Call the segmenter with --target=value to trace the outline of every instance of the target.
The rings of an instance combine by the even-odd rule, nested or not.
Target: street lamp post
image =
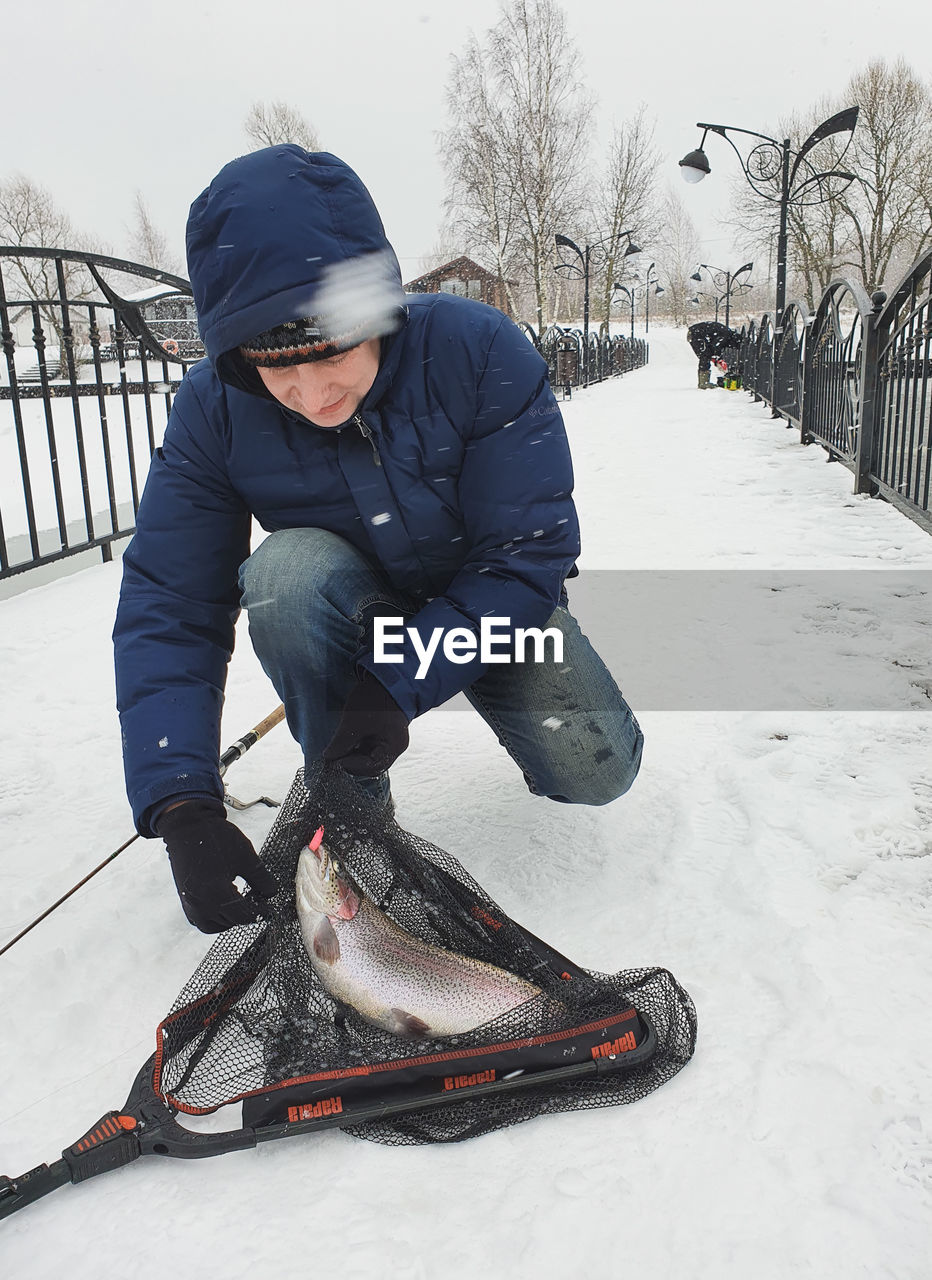
[[[633,342],[634,337],[635,292],[633,287],[626,286],[617,282],[613,282],[613,291],[623,294],[627,297],[630,309],[630,335]]]
[[[748,183],[761,197],[779,205],[779,224],[777,252],[776,311],[776,331],[780,333],[786,300],[788,208],[790,204],[802,206],[822,203],[839,189],[823,188],[823,184],[834,178],[844,179],[845,187],[857,179],[856,175],[838,168],[820,173],[804,158],[815,145],[831,135],[854,131],[860,108],[853,106],[836,113],[817,127],[794,155],[788,138],[781,142],[758,132],[731,126],[698,122],[696,126],[704,130],[699,147],[685,156],[679,163],[684,179],[692,184],[700,181],[712,171],[703,147],[708,133],[713,132],[724,138],[736,153]],[[728,133],[738,133],[760,139],[745,159]]]
[[[701,273],[703,269],[707,271],[715,288],[722,291],[721,295],[716,302],[716,322],[718,318],[718,305],[723,300],[725,304],[725,326],[730,327],[730,299],[733,292],[742,287],[750,287],[749,281],[745,280],[739,284],[735,283],[740,275],[753,269],[753,262],[748,262],[740,267],[733,273],[727,270],[702,263],[690,279],[701,283],[702,278]]]
[[[584,355],[583,360],[584,386],[589,384],[589,350],[588,345],[590,298],[590,266],[601,265],[608,260],[610,247],[614,247],[623,237],[628,237],[628,244],[622,256],[626,257],[643,251],[632,241],[633,231],[621,230],[613,237],[607,237],[582,249],[570,238],[561,234],[556,234],[555,241],[558,248],[569,248],[576,254],[580,264],[561,260],[555,264],[555,270],[564,272],[569,275],[582,278],[584,282],[584,314],[583,331]]]
[[[649,333],[649,315],[650,287],[653,283],[655,287],[654,293],[658,295],[664,291],[663,287],[657,283],[658,278],[656,275],[652,278],[651,273],[655,268],[655,264],[651,263],[647,270],[645,282],[646,287],[645,298],[645,335]]]
[[[691,305],[695,305],[697,308],[701,306],[700,299],[705,298],[711,298],[712,295],[707,294],[698,290],[695,295],[687,300]],[[715,320],[718,321],[719,317],[719,308],[724,298],[721,296],[717,296],[714,301],[715,309]],[[690,279],[696,279],[693,275]]]

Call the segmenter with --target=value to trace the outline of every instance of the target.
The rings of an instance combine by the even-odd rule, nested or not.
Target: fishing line
[[[140,837],[135,833],[15,936],[0,948],[0,957],[4,954],[116,858]],[[284,705],[280,706],[239,739],[220,756],[219,773],[223,778],[229,765],[238,760],[270,730],[285,718]],[[256,803],[262,803],[275,807],[277,803],[263,796],[247,805],[230,796],[225,796],[225,800],[235,809],[245,809]]]
[[[68,1081],[45,1095],[27,1104],[19,1110],[4,1117],[0,1118],[0,1129],[8,1123],[71,1087],[82,1083],[131,1053],[135,1053],[141,1046],[151,1044],[151,1035],[122,1051],[109,1060],[94,1067],[86,1074]]]

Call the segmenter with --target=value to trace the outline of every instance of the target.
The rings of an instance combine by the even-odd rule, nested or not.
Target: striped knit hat
[[[324,359],[347,350],[363,341],[367,335],[365,326],[360,326],[355,332],[336,337],[324,335],[319,320],[314,316],[290,321],[263,332],[249,342],[240,346],[239,353],[247,364],[253,367],[280,368]]]
[[[404,308],[404,293],[398,280],[397,260],[390,249],[334,263],[324,269],[313,297],[314,315],[287,321],[266,331],[239,347],[239,354],[246,364],[253,367],[279,368],[320,360],[350,349],[371,338],[390,335],[401,326]]]

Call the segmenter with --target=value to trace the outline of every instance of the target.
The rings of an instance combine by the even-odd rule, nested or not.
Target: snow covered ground
[[[932,566],[932,539],[886,504],[851,495],[851,477],[741,393],[695,391],[695,363],[679,331],[654,329],[650,368],[578,394],[564,407],[576,463],[586,571],[656,571],[739,571],[801,583],[803,571],[824,570],[778,646],[759,650],[764,676],[738,711],[717,700],[639,706],[639,649],[616,674],[639,712],[647,740],[642,774],[630,794],[603,810],[583,811],[533,798],[483,723],[454,703],[414,723],[411,748],[392,771],[401,824],[453,851],[508,911],[580,962],[603,971],[659,963],[676,974],[697,1001],[700,1034],[695,1060],[668,1085],[633,1107],[547,1117],[452,1148],[383,1148],[334,1132],[203,1162],[146,1160],[82,1186],[64,1188],[0,1226],[0,1270],[14,1277],[178,1277],[515,1278],[598,1276],[688,1280],[927,1280],[932,1256],[932,1126],[929,903],[932,886],[932,620],[921,585]],[[184,923],[160,842],[138,842],[0,961],[0,1170],[14,1175],[53,1157],[124,1095],[154,1044],[154,1028],[210,943]],[[0,602],[4,729],[0,745],[0,940],[8,938],[132,833],[123,791],[109,642],[120,567],[102,565]],[[300,758],[283,727],[230,770],[229,785],[241,797],[284,794]],[[232,667],[223,737],[228,744],[277,705],[244,635]],[[834,688],[824,697],[804,655],[817,632],[830,657],[883,689],[878,711]],[[898,574],[907,607],[890,621],[891,592],[848,610],[843,575],[861,590],[858,569]],[[789,696],[767,703],[768,662],[797,676]],[[257,806],[238,820],[258,842],[273,816]],[[695,642],[696,681],[714,667]],[[632,608],[629,628],[637,639],[643,621]]]

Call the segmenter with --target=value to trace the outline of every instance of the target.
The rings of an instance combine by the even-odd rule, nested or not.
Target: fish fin
[[[316,956],[324,962],[331,965],[336,963],[340,957],[340,947],[338,938],[328,917],[324,916],[318,925],[313,938],[313,949]]]
[[[393,1016],[395,1024],[392,1031],[396,1034],[414,1037],[428,1035],[430,1027],[419,1017],[394,1006],[390,1011]]]

